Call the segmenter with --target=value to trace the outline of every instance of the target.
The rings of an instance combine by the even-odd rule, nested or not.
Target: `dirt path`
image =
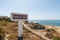
[[[23,24],[25,28],[29,30],[33,33],[41,37],[46,40],[52,40],[42,34],[41,32],[37,32],[37,31],[31,29],[27,24]]]

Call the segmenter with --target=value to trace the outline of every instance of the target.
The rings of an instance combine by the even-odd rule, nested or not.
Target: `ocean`
[[[45,25],[49,25],[56,26],[60,26],[60,20],[29,20],[29,22],[33,22]]]

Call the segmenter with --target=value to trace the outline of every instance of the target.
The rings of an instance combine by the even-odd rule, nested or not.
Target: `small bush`
[[[27,24],[30,22],[26,21],[23,23]]]
[[[45,26],[44,25],[36,24],[32,24],[31,28],[34,29],[45,29]]]
[[[53,40],[60,40],[60,37],[54,37]]]
[[[31,32],[31,31],[25,28],[23,29],[27,32]]]
[[[48,29],[45,31],[50,32],[57,32],[53,29]]]
[[[4,21],[0,21],[0,24],[4,26],[6,26],[8,22],[9,21],[2,20]]]
[[[51,33],[46,33],[46,37],[51,38],[49,39],[53,38],[53,35]]]
[[[4,30],[0,27],[0,40],[3,40],[5,36],[5,34]]]

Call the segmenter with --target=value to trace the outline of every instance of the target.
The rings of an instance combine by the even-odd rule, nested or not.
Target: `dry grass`
[[[10,34],[10,36],[8,36],[8,39],[11,40],[19,40],[17,39],[18,35],[17,37],[18,34],[17,29],[18,31],[18,27],[16,22],[10,22],[0,21],[0,24],[5,31],[6,34]],[[24,37],[23,35],[23,40],[43,40],[39,37],[38,37],[29,31],[30,30],[24,29],[23,33]]]
[[[4,30],[6,34],[10,34],[11,35],[7,38],[10,40],[19,40],[17,39],[18,35],[17,37],[18,33],[17,30],[18,32],[18,27],[17,22],[12,22],[6,21],[2,20],[4,21],[0,21],[0,28],[1,26]],[[23,30],[24,28],[23,33],[23,40],[44,40],[40,37],[39,37],[36,35],[32,33],[30,33],[32,32],[26,29],[24,27]],[[58,33],[51,33],[54,34],[60,37],[60,34]]]
[[[11,35],[7,38],[10,40],[17,40],[17,28],[18,30],[17,26],[18,28],[17,23],[13,22],[1,21],[0,22],[0,28],[1,26],[4,30],[5,34],[9,34]]]
[[[44,40],[40,37],[39,37],[36,35],[32,33],[26,29],[24,29],[23,34],[23,40]]]

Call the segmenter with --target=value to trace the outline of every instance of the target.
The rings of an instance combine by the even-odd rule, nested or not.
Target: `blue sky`
[[[12,12],[21,13],[26,13],[30,16],[29,17],[28,16],[29,20],[55,20],[53,19],[58,20],[60,20],[60,0],[0,0],[0,15],[3,16],[10,16],[11,11]]]

